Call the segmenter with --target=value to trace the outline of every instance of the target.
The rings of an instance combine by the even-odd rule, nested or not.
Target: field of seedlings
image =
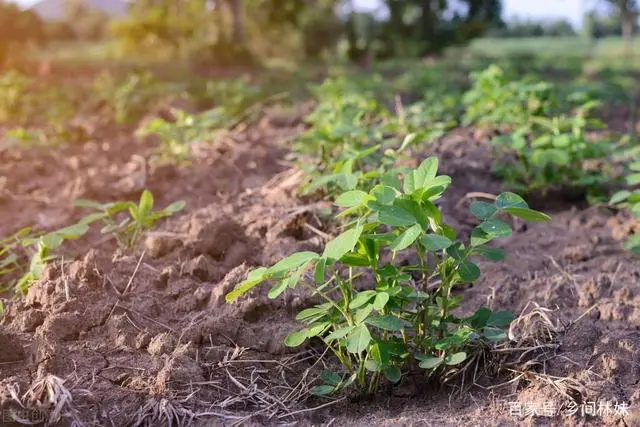
[[[61,426],[357,425],[507,426],[520,425],[640,426],[640,150],[636,133],[636,76],[588,66],[580,59],[492,59],[459,54],[441,59],[302,71],[270,70],[208,74],[166,69],[46,71],[40,74],[6,71],[0,78],[0,425],[39,424]]]

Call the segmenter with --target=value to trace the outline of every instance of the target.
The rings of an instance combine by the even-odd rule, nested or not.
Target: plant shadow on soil
[[[504,263],[481,262],[482,278],[464,293],[463,312],[471,312],[482,304],[520,314],[534,303],[551,310],[545,314],[557,328],[555,354],[525,372],[502,372],[491,380],[504,386],[487,391],[475,386],[460,392],[461,383],[454,381],[441,388],[415,375],[369,399],[345,399],[325,407],[329,400],[308,397],[306,390],[329,359],[318,360],[317,349],[289,349],[283,345],[284,336],[296,328],[295,311],[315,302],[304,291],[294,290],[283,299],[269,300],[263,288],[230,305],[223,298],[254,266],[271,264],[294,251],[322,249],[323,233],[333,233],[318,218],[318,210],[328,205],[300,199],[295,195],[301,174],[281,163],[289,139],[301,130],[282,118],[268,115],[259,123],[227,136],[226,145],[204,150],[188,170],[165,168],[149,171],[144,160],[147,146],[118,135],[110,145],[88,144],[59,158],[52,152],[26,153],[8,150],[2,153],[2,173],[8,177],[0,206],[0,232],[36,222],[46,228],[68,223],[82,213],[69,207],[74,198],[112,199],[134,197],[143,187],[150,187],[161,205],[177,199],[187,200],[188,212],[164,222],[133,254],[122,253],[100,235],[91,235],[71,248],[77,261],[51,265],[23,299],[10,301],[0,328],[0,404],[1,411],[20,410],[19,403],[62,415],[53,425],[70,425],[75,421],[90,425],[162,425],[275,424],[282,423],[350,425],[573,425],[583,421],[595,425],[621,425],[616,415],[581,418],[564,416],[526,418],[510,413],[508,403],[551,403],[562,409],[570,396],[584,402],[605,400],[631,403],[632,408],[624,420],[625,425],[640,425],[640,262],[621,248],[620,239],[629,232],[626,220],[605,209],[577,207],[562,200],[550,224],[514,224],[514,235],[499,244],[509,255]],[[458,128],[417,156],[415,160],[436,153],[444,173],[453,176],[453,185],[441,204],[446,222],[467,234],[475,223],[467,208],[470,191],[498,194],[502,186],[490,173],[490,160],[480,140],[469,130]],[[44,378],[53,383],[60,377],[73,400],[36,388]]]

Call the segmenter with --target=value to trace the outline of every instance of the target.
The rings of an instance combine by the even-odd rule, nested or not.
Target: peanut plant
[[[553,85],[546,82],[539,82],[528,80],[520,80],[510,81],[501,68],[496,65],[492,65],[485,70],[471,74],[473,85],[464,95],[463,100],[466,110],[464,118],[465,125],[474,124],[481,127],[501,127],[516,128],[528,124],[530,117],[547,115],[556,110],[558,103]]]
[[[93,83],[92,91],[101,104],[106,113],[118,124],[127,124],[134,123],[147,113],[149,108],[158,97],[159,83],[155,77],[149,72],[134,72],[123,80],[119,80],[110,74],[106,73],[101,74]]]
[[[632,189],[640,183],[640,161],[637,161],[630,164],[629,168],[631,172],[626,178],[626,182],[630,189],[619,191],[613,195],[609,203],[619,208],[625,209],[629,210],[632,216],[636,221],[640,220],[640,189]],[[640,234],[636,233],[625,242],[625,248],[638,254],[640,254]]]
[[[451,183],[449,176],[437,176],[438,159],[430,156],[418,168],[405,172],[403,181],[393,185],[377,184],[370,191],[352,190],[341,194],[334,203],[343,209],[337,216],[346,220],[343,233],[327,243],[322,254],[308,251],[295,253],[269,267],[258,267],[225,298],[230,303],[266,281],[273,284],[268,294],[269,298],[276,298],[289,289],[303,286],[324,302],[297,313],[297,318],[305,327],[288,335],[285,341],[286,346],[296,347],[311,339],[319,339],[339,360],[344,371],[323,374],[324,383],[313,390],[315,394],[330,394],[355,384],[364,392],[371,393],[377,390],[381,376],[392,382],[400,381],[403,372],[415,363],[429,372],[445,372],[467,360],[469,349],[505,339],[503,328],[510,323],[511,315],[503,311],[494,312],[482,307],[470,316],[460,317],[454,313],[463,298],[454,292],[459,285],[476,281],[481,271],[472,259],[482,257],[494,261],[502,260],[505,255],[500,249],[487,246],[490,241],[510,236],[513,230],[500,218],[507,214],[529,221],[549,221],[548,215],[530,209],[523,199],[512,193],[501,193],[494,203],[474,202],[469,209],[480,221],[466,242],[459,241],[455,230],[443,221],[442,215],[435,203]],[[408,254],[417,254],[417,263],[407,263]]]
[[[601,127],[601,122],[588,118],[588,112],[597,106],[598,102],[589,102],[578,108],[574,115],[561,115],[550,117],[530,117],[528,125],[519,128],[512,133],[497,137],[492,140],[493,147],[501,159],[494,163],[494,171],[502,177],[509,188],[520,193],[539,191],[544,195],[548,190],[563,188],[586,191],[592,196],[596,196],[600,188],[613,179],[613,174],[607,158],[613,153],[614,145],[611,141],[592,141],[587,138],[587,130],[591,127]]]
[[[159,220],[172,215],[184,209],[185,201],[177,201],[162,209],[153,211],[154,199],[152,193],[148,190],[144,190],[138,203],[127,201],[120,201],[103,204],[89,200],[76,200],[76,206],[93,209],[95,212],[84,217],[80,222],[87,225],[97,221],[103,221],[104,227],[100,230],[104,234],[113,234],[119,244],[126,248],[132,248],[144,234],[150,228]]]
[[[88,224],[78,223],[67,227],[46,233],[33,232],[30,228],[23,228],[10,237],[0,241],[0,278],[7,281],[1,285],[3,290],[14,289],[20,293],[26,293],[31,284],[39,279],[47,264],[58,257],[55,252],[65,241],[79,239],[88,231]]]
[[[171,121],[161,118],[156,118],[138,128],[136,134],[139,138],[155,134],[160,140],[160,145],[156,151],[153,160],[159,163],[173,163],[184,164],[188,163],[192,155],[192,147],[194,143],[211,141],[215,135],[215,131],[225,127],[230,122],[230,117],[220,108],[213,109],[193,115],[181,110],[173,109],[172,114],[175,120]]]

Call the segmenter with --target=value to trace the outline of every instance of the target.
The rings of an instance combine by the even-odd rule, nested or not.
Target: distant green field
[[[544,37],[537,38],[484,38],[473,41],[468,49],[472,53],[490,56],[505,56],[523,54],[546,55],[567,55],[584,56],[589,54],[592,48],[592,44],[588,40],[577,37],[564,37],[560,38]]]
[[[583,59],[585,68],[600,69],[604,68],[613,69],[640,70],[640,37],[635,38],[629,51],[624,41],[619,37],[610,37],[591,41],[581,37],[540,37],[538,38],[484,38],[473,41],[465,50],[467,54],[495,58],[499,58],[523,56],[532,56],[537,58],[549,60],[562,59]]]

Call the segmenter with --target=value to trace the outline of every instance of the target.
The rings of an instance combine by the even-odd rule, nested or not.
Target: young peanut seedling
[[[550,117],[531,117],[529,125],[520,128],[512,133],[494,138],[492,142],[498,154],[503,158],[513,158],[507,161],[500,160],[495,163],[494,169],[504,180],[508,188],[523,193],[539,191],[544,195],[551,189],[569,189],[586,191],[588,196],[595,197],[603,185],[611,181],[613,176],[606,160],[613,153],[614,145],[609,141],[592,141],[587,139],[586,131],[588,127],[602,127],[601,122],[587,118],[589,111],[597,106],[598,102],[588,102],[578,108],[573,116],[561,115]],[[595,163],[589,168],[588,162]]]
[[[171,121],[161,118],[157,118],[138,128],[135,135],[142,137],[149,135],[157,135],[161,143],[155,154],[154,160],[160,163],[170,163],[187,164],[191,157],[193,144],[199,142],[211,142],[217,130],[224,128],[231,120],[224,110],[219,107],[214,109],[193,115],[177,109],[171,110],[175,120]]]
[[[186,205],[184,201],[177,201],[160,210],[153,211],[154,200],[150,190],[144,190],[138,203],[127,201],[120,201],[103,204],[88,200],[76,200],[76,206],[94,209],[96,212],[84,217],[80,222],[87,225],[97,221],[102,221],[105,225],[100,232],[113,234],[120,245],[126,248],[132,248],[144,234],[146,230],[150,229],[158,220],[172,215],[182,210]]]
[[[33,233],[30,228],[21,229],[9,238],[0,241],[0,277],[8,281],[2,285],[1,289],[14,289],[20,293],[25,293],[33,282],[39,279],[43,270],[50,261],[56,258],[54,251],[67,240],[74,240],[83,236],[88,231],[88,225],[79,223],[61,229],[46,233]]]
[[[491,240],[510,236],[513,230],[499,217],[509,214],[530,221],[549,221],[548,215],[529,209],[524,200],[512,193],[499,194],[494,204],[474,201],[470,210],[481,222],[473,231],[469,242],[465,244],[457,240],[456,231],[444,222],[435,202],[452,182],[449,176],[437,176],[438,159],[430,156],[417,168],[406,173],[403,182],[396,185],[377,184],[370,191],[352,190],[342,194],[334,202],[344,210],[337,216],[347,220],[344,232],[326,244],[323,253],[307,252],[295,253],[272,266],[256,268],[226,298],[229,303],[265,281],[273,283],[268,298],[276,298],[288,289],[304,286],[325,302],[297,313],[297,319],[305,324],[304,328],[288,335],[284,344],[295,347],[312,338],[320,339],[340,361],[344,371],[323,374],[324,383],[313,390],[317,394],[330,394],[355,383],[364,392],[371,393],[377,389],[381,375],[396,383],[414,359],[427,371],[444,371],[465,361],[468,348],[506,338],[503,327],[510,323],[511,315],[504,311],[494,312],[482,307],[469,317],[458,317],[454,312],[463,298],[453,293],[457,286],[477,280],[481,272],[472,259],[480,256],[497,262],[505,257],[501,250],[485,246]],[[418,263],[406,265],[404,254],[409,252],[418,254]],[[305,274],[309,269],[313,270],[312,278]]]

